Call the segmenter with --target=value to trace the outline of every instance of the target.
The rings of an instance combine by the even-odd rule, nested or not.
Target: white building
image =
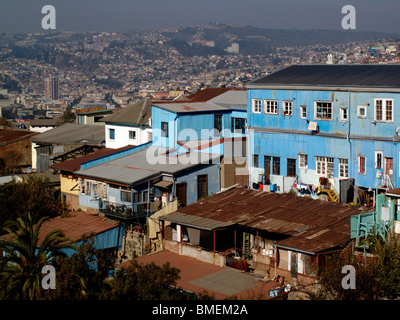
[[[105,117],[100,121],[105,122],[105,135],[106,147],[115,149],[130,145],[138,145],[146,143],[152,140],[151,115],[151,101],[148,97],[144,99],[112,114]]]

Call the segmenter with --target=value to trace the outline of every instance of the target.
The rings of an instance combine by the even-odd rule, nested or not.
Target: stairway
[[[337,194],[334,190],[330,189],[332,190],[327,190],[325,191],[328,196],[329,200],[332,202],[340,202],[339,198]]]

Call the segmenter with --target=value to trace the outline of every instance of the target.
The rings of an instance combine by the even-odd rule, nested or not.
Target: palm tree
[[[46,234],[43,240],[39,244],[39,231],[44,221],[49,219],[46,217],[41,218],[36,222],[29,212],[27,215],[19,217],[16,221],[11,221],[5,224],[3,230],[12,236],[11,241],[0,241],[0,252],[2,251],[6,254],[0,261],[0,299],[3,293],[3,299],[26,299],[33,300],[40,289],[40,285],[42,276],[42,270],[43,266],[51,264],[57,256],[66,256],[62,249],[70,248],[76,249],[73,240],[65,237],[62,231],[55,229]]]

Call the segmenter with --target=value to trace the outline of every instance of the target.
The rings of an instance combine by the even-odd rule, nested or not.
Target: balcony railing
[[[156,211],[156,206],[154,202],[146,203],[134,203],[132,207],[132,205],[119,204],[104,200],[99,201],[99,212],[107,216],[119,219],[130,220],[145,216],[150,214]]]

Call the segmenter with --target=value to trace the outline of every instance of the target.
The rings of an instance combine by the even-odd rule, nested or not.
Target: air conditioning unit
[[[314,131],[318,131],[318,127],[317,122],[312,122],[310,121],[309,123],[308,130]]]
[[[396,127],[395,132],[395,137],[399,139],[400,139],[400,127]]]

